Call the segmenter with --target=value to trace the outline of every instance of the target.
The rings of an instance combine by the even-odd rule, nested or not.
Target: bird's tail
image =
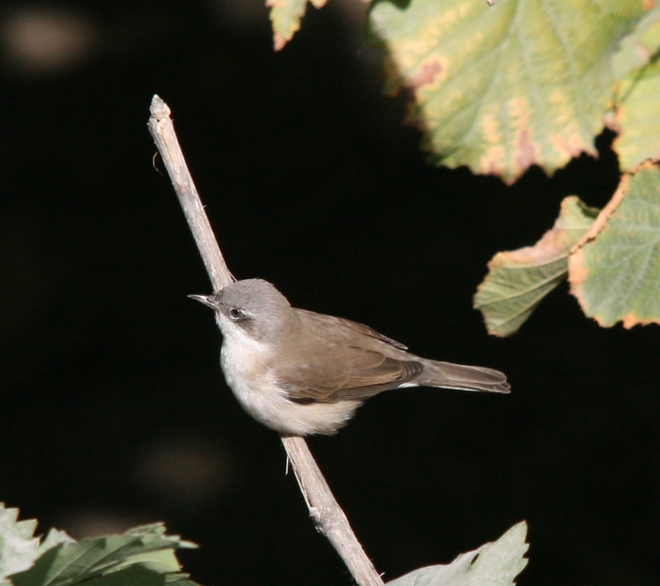
[[[428,360],[424,361],[425,368],[414,381],[421,386],[429,386],[474,391],[481,391],[503,393],[510,393],[510,386],[504,374],[496,370],[482,367],[466,366],[443,362]]]

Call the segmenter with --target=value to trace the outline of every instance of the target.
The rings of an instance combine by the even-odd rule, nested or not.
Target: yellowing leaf
[[[619,153],[621,167],[625,170],[629,170],[647,159],[660,157],[660,64],[658,57],[660,50],[660,7],[656,7],[643,20],[636,31],[622,43],[622,48],[613,61],[615,70],[627,74],[621,81],[616,101],[616,116],[613,124],[620,133],[612,147]]]
[[[595,153],[593,138],[603,128],[603,113],[610,106],[614,81],[611,58],[620,41],[645,14],[645,0],[505,0],[489,8],[484,0],[412,0],[408,3],[380,0],[370,11],[370,33],[380,38],[386,49],[387,91],[410,90],[410,116],[424,131],[423,148],[429,152],[431,161],[451,167],[466,165],[476,173],[498,175],[512,183],[534,163],[550,174],[582,152]]]
[[[506,336],[516,332],[542,300],[560,283],[566,278],[568,270],[568,255],[570,250],[590,228],[598,214],[598,209],[587,207],[577,196],[569,196],[563,200],[559,216],[554,225],[534,246],[496,254],[488,264],[489,274],[478,288],[474,300],[474,307],[482,312],[489,333],[500,336]]]
[[[657,163],[646,162],[635,173],[624,175],[618,190],[610,203],[603,210],[592,228],[569,259],[569,278],[572,293],[576,296],[586,315],[597,320],[601,326],[609,327],[622,320],[625,329],[639,324],[660,323],[660,196],[660,169]]]
[[[655,6],[639,22],[633,31],[621,41],[619,49],[612,57],[613,72],[616,79],[622,79],[627,75],[646,66],[657,52],[660,45],[660,30],[658,26],[660,22],[660,7]]]
[[[273,26],[274,44],[275,51],[281,50],[300,28],[301,20],[305,13],[307,5],[307,0],[267,0],[266,6],[271,8],[270,17]],[[309,0],[317,8],[324,6],[327,0]]]
[[[616,121],[620,134],[615,141],[613,147],[619,154],[621,169],[629,170],[648,158],[660,158],[660,62],[655,61],[639,72],[628,76],[622,84],[622,94],[626,97],[618,109]]]

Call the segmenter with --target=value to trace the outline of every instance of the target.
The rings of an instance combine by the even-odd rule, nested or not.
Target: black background
[[[502,369],[512,381],[513,395],[493,396],[425,389],[387,393],[371,400],[337,437],[311,439],[310,445],[365,548],[387,580],[425,564],[443,563],[498,536],[521,519],[529,522],[530,564],[517,581],[522,585],[656,584],[660,582],[657,350],[658,328],[602,329],[584,316],[564,285],[549,298],[517,335],[503,341],[488,336],[470,301],[493,253],[534,243],[553,223],[563,196],[578,193],[589,205],[602,206],[616,188],[618,171],[609,136],[599,138],[600,159],[581,157],[550,179],[535,167],[511,188],[494,179],[427,166],[418,149],[419,133],[403,124],[404,102],[380,95],[383,80],[376,53],[358,52],[362,32],[339,8],[311,9],[300,34],[281,53],[273,54],[265,8],[255,23],[242,26],[211,2],[79,2],[98,35],[95,49],[75,67],[42,73],[23,71],[5,48],[0,103],[0,255],[2,282],[0,289],[0,500],[41,521],[41,532],[55,524],[76,536],[158,520],[202,548],[182,555],[187,570],[202,584],[349,585],[350,577],[329,544],[315,532],[292,475],[285,476],[285,458],[277,435],[244,415],[224,384],[218,362],[220,338],[209,311],[185,297],[211,289],[167,176],[153,169],[154,147],[146,127],[151,96],[158,92],[172,108],[179,137],[229,266],[238,278],[259,277],[272,281],[297,306],[352,318],[405,343],[418,355]]]

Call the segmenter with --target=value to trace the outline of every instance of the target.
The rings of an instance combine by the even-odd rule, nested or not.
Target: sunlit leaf
[[[660,46],[660,30],[658,26],[660,22],[660,7],[656,6],[647,13],[639,22],[633,31],[621,41],[619,49],[612,57],[612,62],[614,77],[618,80],[622,79],[627,75],[648,65]]]
[[[510,529],[495,542],[487,544],[476,550],[460,555],[450,564],[425,567],[413,571],[397,579],[387,582],[387,586],[513,586],[515,577],[526,567],[527,560],[524,556],[529,546],[525,542],[527,527],[526,522],[521,522]]]
[[[655,61],[638,72],[628,76],[622,84],[622,92],[625,98],[618,110],[617,119],[617,124],[621,132],[614,144],[614,149],[619,153],[621,169],[629,170],[648,158],[660,158],[660,61]]]
[[[615,56],[614,63],[615,69],[626,73],[621,82],[616,99],[616,115],[613,127],[621,133],[614,143],[614,149],[619,153],[621,167],[628,171],[646,159],[660,157],[660,62],[658,58],[660,47],[660,7],[656,7],[643,21],[635,32],[623,42],[621,51]]]
[[[645,163],[636,174],[624,176],[620,186],[612,201],[601,213],[587,236],[588,241],[569,258],[569,278],[572,293],[577,297],[586,315],[597,320],[600,325],[610,327],[621,320],[626,329],[639,324],[660,323],[660,190],[660,170],[657,164]]]
[[[416,0],[404,1],[378,0],[370,12],[371,36],[381,38],[386,50],[387,92],[409,89],[411,118],[424,129],[423,145],[433,162],[451,167],[466,165],[476,173],[501,175],[507,182],[515,181],[530,165],[537,164],[551,174],[581,152],[595,153],[594,138],[603,128],[603,115],[611,103],[614,85],[611,58],[620,41],[644,15],[648,3],[643,0],[502,0],[490,8],[484,0]]]
[[[19,510],[15,508],[6,509],[3,503],[0,503],[0,584],[5,584],[4,580],[8,576],[28,569],[41,554],[39,547],[41,541],[33,536],[37,524],[37,520],[30,520],[18,521]]]
[[[506,336],[516,332],[542,300],[560,283],[566,278],[568,271],[568,254],[571,247],[578,242],[591,226],[600,210],[588,207],[575,196],[571,196],[564,199],[561,205],[560,214],[553,227],[533,246],[496,254],[488,264],[489,274],[478,288],[474,301],[474,307],[482,312],[489,333],[500,336]]]
[[[183,541],[177,536],[167,536],[163,524],[156,524],[133,529],[122,535],[85,539],[78,542],[61,544],[45,552],[28,571],[11,576],[14,586],[71,586],[94,579],[94,584],[118,584],[123,583],[116,577],[108,578],[113,574],[139,575],[140,583],[149,584],[163,584],[167,582],[186,581],[186,576],[180,573],[181,567],[174,553],[174,549],[194,547],[192,543]]]
[[[74,540],[62,531],[51,529],[43,543],[38,537],[32,536],[37,526],[37,521],[33,519],[18,521],[19,510],[15,508],[5,508],[4,503],[0,503],[0,585],[10,583],[8,577],[27,570],[33,566],[35,562],[43,553],[52,548],[65,543],[74,543]]]

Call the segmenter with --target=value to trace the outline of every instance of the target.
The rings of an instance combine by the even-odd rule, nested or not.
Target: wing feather
[[[364,325],[348,320],[298,309],[294,309],[299,315],[301,329],[296,332],[296,339],[282,340],[280,361],[275,369],[278,377],[278,386],[286,392],[292,401],[303,404],[313,402],[334,402],[342,400],[364,400],[387,389],[395,388],[417,376],[425,368],[415,357],[404,352],[405,346]],[[305,340],[304,346],[298,343],[301,338]]]
[[[399,360],[384,356],[381,352],[350,346],[341,348],[341,360],[332,362],[344,366],[328,376],[328,362],[310,363],[299,366],[297,376],[287,376],[280,379],[279,384],[296,402],[311,400],[318,402],[335,402],[339,400],[364,400],[381,392],[398,386],[416,377],[424,368],[421,362],[410,360]]]

